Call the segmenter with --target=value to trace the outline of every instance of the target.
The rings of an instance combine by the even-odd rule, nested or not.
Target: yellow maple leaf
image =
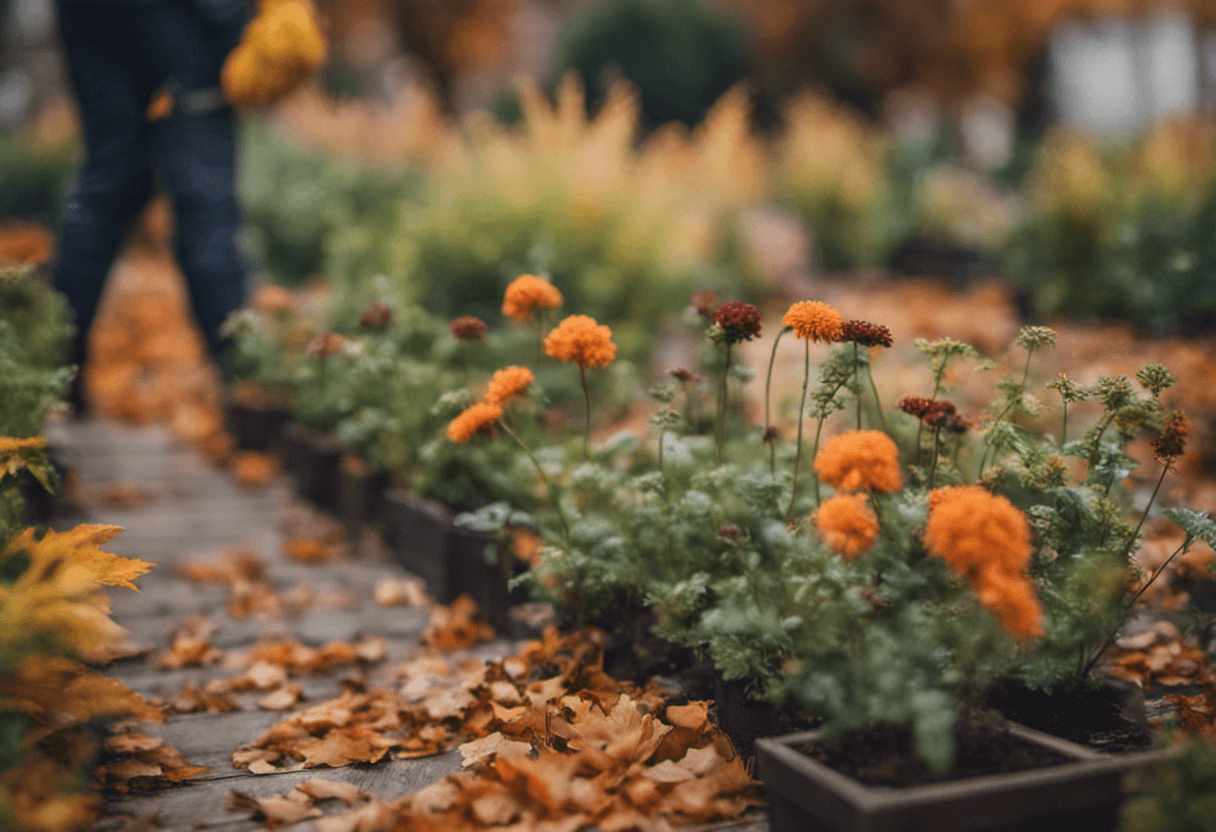
[[[98,591],[102,585],[122,586],[136,590],[133,580],[148,571],[154,565],[141,560],[121,557],[98,548],[122,530],[115,526],[84,524],[65,532],[49,531],[39,539],[31,528],[18,535],[0,555],[0,569],[26,560],[17,578],[9,585],[0,585],[0,644],[48,634],[77,650],[86,650],[111,644],[125,632],[109,618],[109,600]]]
[[[51,468],[46,456],[46,439],[42,437],[19,438],[9,437],[0,437],[0,478],[17,474],[22,468],[29,471],[50,491],[50,480]]]

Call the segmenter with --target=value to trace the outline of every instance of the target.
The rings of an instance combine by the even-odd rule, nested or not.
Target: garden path
[[[418,607],[381,607],[373,601],[373,588],[383,579],[404,575],[395,565],[345,560],[312,566],[294,562],[284,554],[282,522],[292,509],[289,489],[282,479],[256,491],[240,486],[225,473],[204,463],[196,452],[175,441],[165,427],[136,427],[98,420],[50,426],[49,437],[76,474],[75,489],[91,522],[116,524],[126,529],[106,547],[113,552],[154,562],[158,566],[138,581],[140,592],[112,590],[113,618],[130,632],[130,642],[143,653],[114,662],[106,672],[145,696],[171,702],[187,684],[201,688],[209,681],[239,675],[221,662],[178,669],[158,668],[156,661],[189,617],[205,613],[211,624],[210,643],[223,652],[249,647],[266,636],[293,638],[311,646],[375,635],[386,639],[387,658],[370,666],[344,667],[296,679],[307,702],[320,702],[340,694],[344,679],[359,678],[370,686],[393,687],[395,667],[418,651],[428,612]],[[296,784],[317,776],[347,782],[385,802],[433,783],[461,767],[456,751],[418,759],[256,775],[231,767],[230,753],[280,721],[286,714],[257,707],[257,693],[237,693],[240,711],[170,715],[162,724],[142,723],[136,730],[161,738],[184,753],[191,763],[211,770],[184,785],[147,794],[110,797],[97,830],[131,830],[157,828],[174,832],[202,829],[242,832],[263,828],[247,808],[230,808],[229,795],[235,790],[253,797],[283,796]],[[355,600],[348,606],[313,604],[292,615],[234,617],[227,611],[228,591],[223,585],[191,581],[176,569],[187,562],[214,562],[221,551],[235,547],[252,550],[265,565],[265,580],[280,598],[306,587],[316,599],[342,594]],[[761,815],[743,820],[697,828],[706,832],[762,832],[768,828]],[[516,645],[501,639],[472,651],[481,656],[504,656]],[[313,823],[307,821],[287,829],[306,831]],[[134,495],[129,499],[115,499],[115,491]]]

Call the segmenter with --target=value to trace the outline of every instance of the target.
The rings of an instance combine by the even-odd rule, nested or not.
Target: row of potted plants
[[[1084,388],[1063,375],[1034,390],[1034,356],[1055,346],[1052,330],[1027,326],[1013,347],[1021,370],[999,379],[1000,394],[985,413],[965,415],[946,397],[958,366],[981,363],[974,348],[949,339],[920,343],[934,386],[895,404],[878,400],[869,365],[893,342],[882,324],[846,320],[823,302],[799,301],[784,315],[771,353],[803,347],[801,394],[793,412],[770,401],[767,367],[763,425],[747,421],[740,391],[756,375],[739,362],[740,345],[760,335],[761,313],[749,304],[700,297],[686,319],[705,334],[701,363],[651,387],[646,430],[593,436],[593,424],[609,424],[635,373],[618,373],[611,330],[576,314],[550,330],[543,317],[562,303],[559,291],[529,275],[510,285],[503,310],[517,325],[493,334],[478,319],[457,319],[447,328],[413,310],[368,306],[358,335],[313,335],[283,370],[282,333],[298,326],[287,303],[247,315],[232,327],[251,378],[282,372],[296,417],[310,432],[326,429],[402,489],[387,491],[378,513],[406,562],[447,595],[477,586],[474,565],[501,598],[509,579],[556,604],[564,621],[617,631],[633,653],[675,662],[697,656],[711,662],[720,711],[737,702],[742,743],[756,736],[746,723],[793,716],[819,733],[757,743],[760,770],[773,789],[826,760],[875,788],[922,783],[920,795],[952,807],[941,817],[990,817],[969,809],[971,788],[941,785],[950,770],[1020,760],[1022,768],[989,781],[1013,803],[1036,812],[1053,806],[1108,815],[1118,803],[1117,773],[1156,755],[1142,726],[1125,715],[1126,697],[1092,685],[1098,662],[1142,590],[1133,555],[1154,501],[1138,507],[1123,482],[1137,464],[1125,450],[1133,438],[1152,431],[1158,488],[1184,450],[1186,418],[1164,405],[1174,378],[1160,365]],[[829,826],[851,812],[863,826],[890,812],[909,814],[908,800],[880,800],[856,786],[845,796],[818,798],[801,785],[773,802],[773,814],[800,829],[816,811]],[[1106,719],[1121,729],[1124,755],[1058,742],[991,717],[993,707],[1024,720],[1076,707],[1075,728]],[[1216,543],[1216,525],[1206,515],[1180,508],[1166,512],[1186,535],[1174,558],[1198,540]],[[336,480],[368,479],[363,465],[341,462],[333,443],[324,464]],[[1032,782],[1055,783],[1063,802],[1027,801],[1021,791]],[[1049,401],[1059,420],[1046,430],[1029,426]],[[431,538],[445,554],[425,563],[420,553]],[[467,548],[455,543],[463,527],[476,532]],[[1089,407],[1084,432],[1077,436],[1077,414]],[[658,635],[669,651],[636,641]],[[417,519],[400,526],[401,505]],[[704,692],[684,673],[689,695]],[[812,373],[811,346],[823,359]],[[1052,764],[1052,775],[1025,773]],[[309,435],[294,427],[285,441]],[[526,552],[530,569],[512,558]]]

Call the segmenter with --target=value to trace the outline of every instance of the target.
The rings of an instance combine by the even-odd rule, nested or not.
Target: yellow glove
[[[239,44],[227,57],[221,73],[221,83],[226,99],[235,106],[250,107],[264,106],[290,93],[321,67],[327,56],[327,43],[311,0],[262,0],[257,15],[246,28]]]

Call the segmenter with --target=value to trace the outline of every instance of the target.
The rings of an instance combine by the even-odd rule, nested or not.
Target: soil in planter
[[[1142,699],[1138,709],[1127,702],[1128,692],[1115,685],[1070,684],[1057,686],[1050,693],[1029,688],[1018,682],[1007,682],[992,689],[986,697],[985,706],[999,712],[1011,721],[1108,753],[1126,753],[1146,749],[1152,746],[1152,737],[1144,717]]]
[[[937,775],[916,750],[913,732],[909,726],[878,723],[847,731],[831,739],[818,740],[800,745],[795,749],[840,773],[851,777],[869,786],[892,787],[912,787],[987,775],[1016,772],[1072,762],[1073,758],[1021,739],[1011,734],[998,722],[982,714],[960,719],[955,731],[956,755],[954,767],[944,774]]]

